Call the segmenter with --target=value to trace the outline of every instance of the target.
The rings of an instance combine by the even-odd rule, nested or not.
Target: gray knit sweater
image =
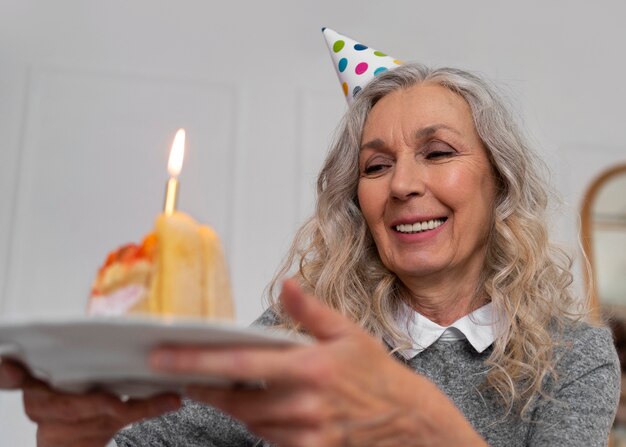
[[[606,446],[609,431],[613,421],[619,397],[620,379],[619,362],[608,330],[581,324],[572,325],[564,334],[563,345],[557,352],[557,364],[558,380],[546,379],[544,390],[553,398],[537,398],[524,419],[508,414],[493,393],[482,387],[487,369],[484,363],[491,352],[490,348],[478,354],[466,340],[450,341],[438,341],[409,361],[397,358],[416,372],[429,378],[451,399],[490,446],[519,446],[580,447]],[[182,409],[159,418],[143,422],[121,432],[114,438],[119,447],[150,446],[226,447],[267,445],[248,432],[242,424],[211,407],[187,400]],[[270,322],[267,314],[258,321],[266,324]]]

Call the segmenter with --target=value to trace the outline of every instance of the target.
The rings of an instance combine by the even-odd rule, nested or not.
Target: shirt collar
[[[412,346],[396,351],[407,360],[414,357],[440,339],[445,342],[466,339],[479,354],[486,350],[496,339],[496,323],[492,303],[488,303],[456,321],[449,326],[441,326],[422,315],[407,305],[403,303],[403,309],[396,322],[403,327],[406,323],[407,333],[412,341]],[[393,349],[394,345],[386,336],[385,339]]]

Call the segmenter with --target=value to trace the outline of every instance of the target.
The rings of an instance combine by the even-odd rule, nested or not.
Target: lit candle
[[[182,168],[185,145],[185,130],[181,128],[177,132],[174,139],[170,153],[168,164],[168,171],[170,176],[166,186],[166,190],[164,208],[164,213],[169,215],[175,211],[178,191],[178,177]]]

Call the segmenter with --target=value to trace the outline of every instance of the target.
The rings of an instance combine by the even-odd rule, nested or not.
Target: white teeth
[[[445,219],[435,219],[429,221],[417,222],[413,224],[403,224],[395,226],[396,231],[403,233],[414,233],[434,229],[438,227],[444,223]]]

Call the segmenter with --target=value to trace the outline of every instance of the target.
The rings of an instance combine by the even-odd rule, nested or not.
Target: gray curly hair
[[[304,287],[329,306],[349,317],[375,336],[393,340],[396,346],[405,347],[410,343],[405,332],[398,328],[397,317],[402,301],[402,286],[397,276],[383,266],[357,201],[358,163],[362,131],[369,111],[384,95],[422,83],[438,84],[463,97],[470,107],[477,132],[486,149],[496,178],[497,194],[480,291],[476,290],[476,299],[488,299],[493,303],[494,311],[504,319],[501,332],[487,361],[490,368],[485,385],[496,391],[510,410],[516,408],[522,416],[533,398],[542,393],[542,384],[546,376],[554,375],[553,358],[559,328],[582,311],[568,289],[572,281],[570,256],[548,239],[545,217],[548,197],[543,165],[526,142],[504,102],[490,84],[475,74],[452,68],[431,69],[419,64],[406,64],[387,72],[375,79],[361,91],[343,118],[317,181],[317,200],[315,213],[298,231],[288,254],[268,289],[269,302],[277,313],[281,313],[277,293],[279,279],[291,272]],[[286,326],[296,328],[292,321],[284,319]]]

